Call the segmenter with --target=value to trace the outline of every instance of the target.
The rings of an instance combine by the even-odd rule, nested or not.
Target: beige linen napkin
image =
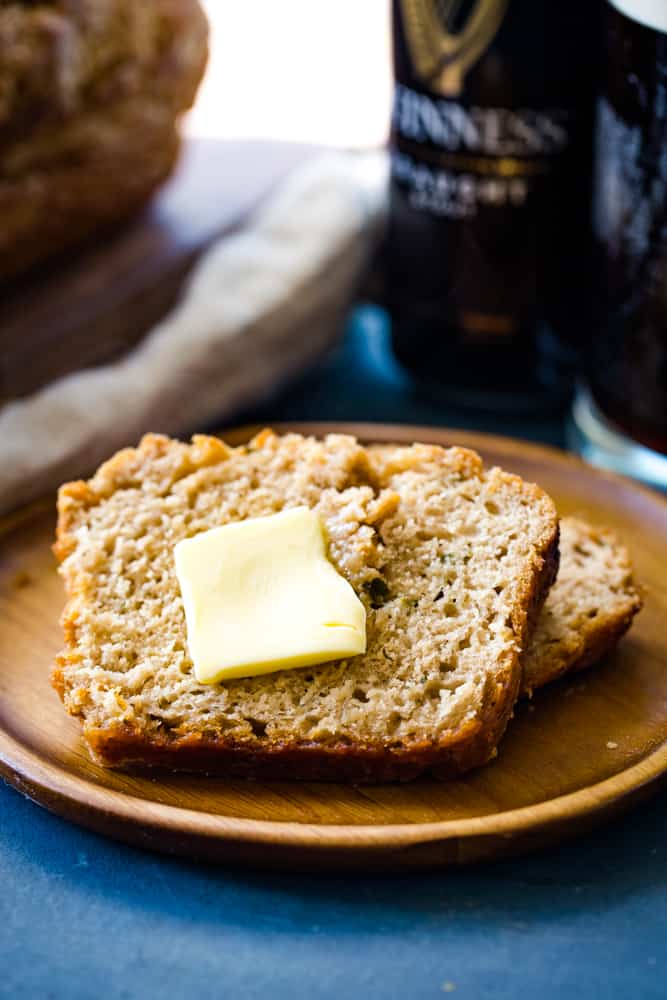
[[[328,154],[310,161],[286,180],[240,233],[223,238],[203,256],[192,275],[179,305],[128,355],[116,363],[66,376],[27,398],[11,402],[0,410],[0,513],[55,488],[60,482],[90,473],[96,465],[120,447],[134,443],[147,430],[181,435],[229,416],[308,365],[336,338],[364,267],[379,235],[385,202],[386,160],[379,154]]]

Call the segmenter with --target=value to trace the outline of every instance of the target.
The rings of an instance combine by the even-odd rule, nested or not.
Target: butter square
[[[174,548],[175,565],[185,611],[188,647],[197,681],[208,683],[307,666],[361,654],[366,650],[365,610],[350,584],[339,574],[327,557],[324,530],[318,514],[304,506],[271,515],[228,524],[181,541]]]

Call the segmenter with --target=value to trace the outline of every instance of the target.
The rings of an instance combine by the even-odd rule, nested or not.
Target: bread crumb
[[[607,749],[612,750],[617,749],[618,747],[618,743],[613,741],[608,741],[606,744]]]

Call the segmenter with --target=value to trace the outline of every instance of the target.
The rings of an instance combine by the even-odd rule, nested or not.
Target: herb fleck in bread
[[[63,617],[66,645],[52,677],[69,713],[82,717],[85,737],[96,759],[108,766],[146,764],[248,775],[357,781],[410,779],[425,771],[447,778],[484,763],[493,755],[510,716],[521,680],[520,652],[557,569],[558,522],[552,501],[538,488],[495,468],[486,472],[474,451],[418,445],[372,452],[348,436],[332,435],[323,440],[263,432],[246,447],[232,449],[216,438],[196,436],[190,446],[152,434],[103,465],[91,481],[66,484],[60,491],[57,552],[69,599]],[[347,660],[208,686],[197,683],[187,651],[184,614],[174,568],[173,547],[180,539],[231,521],[270,514],[303,503],[318,511],[326,527],[331,560],[361,598],[367,610],[367,654]]]
[[[558,576],[550,591],[526,651],[521,692],[527,694],[573,670],[582,669],[595,663],[613,647],[630,626],[634,616],[642,607],[641,596],[633,580],[631,562],[627,551],[610,531],[597,529],[578,519],[570,517],[560,521],[560,566]]]

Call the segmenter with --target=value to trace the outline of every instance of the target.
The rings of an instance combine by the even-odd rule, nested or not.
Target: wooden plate
[[[0,771],[10,783],[52,811],[92,829],[135,844],[192,857],[275,866],[399,867],[469,862],[540,846],[587,828],[646,794],[667,771],[667,596],[667,500],[629,482],[600,473],[557,451],[511,440],[442,429],[371,425],[319,425],[297,428],[320,434],[328,430],[349,431],[365,440],[461,443],[477,448],[489,463],[498,463],[547,488],[564,514],[576,512],[619,531],[632,551],[639,579],[649,588],[645,609],[614,655],[596,669],[537,694],[532,704],[520,704],[495,762],[461,780],[443,785],[425,780],[410,784],[360,788],[321,784],[249,783],[188,776],[143,776],[109,772],[91,764],[80,738],[79,725],[65,714],[49,683],[49,669],[60,642],[58,618],[64,597],[50,550],[54,526],[53,501],[37,504],[0,523]]]

